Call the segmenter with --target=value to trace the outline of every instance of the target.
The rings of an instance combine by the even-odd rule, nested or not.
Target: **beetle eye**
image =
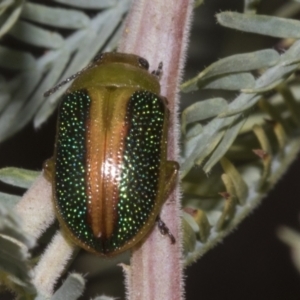
[[[138,61],[140,66],[145,69],[148,70],[149,68],[149,64],[147,60],[143,58],[140,57]]]

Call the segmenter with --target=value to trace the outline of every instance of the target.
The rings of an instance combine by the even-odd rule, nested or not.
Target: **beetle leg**
[[[169,103],[166,97],[160,96],[160,97],[166,106],[168,111],[169,114],[168,103],[169,105]]]
[[[167,161],[166,164],[166,174],[164,192],[164,199],[166,199],[169,193],[173,187],[176,182],[177,177],[179,169],[179,165],[177,162],[173,161]],[[160,216],[157,216],[156,221],[158,228],[162,235],[168,235],[172,245],[176,242],[175,238],[169,229],[166,225],[161,219]]]
[[[47,180],[51,182],[53,178],[54,170],[54,160],[55,159],[51,158],[47,160],[46,160],[43,165],[44,175]]]
[[[162,74],[163,63],[161,61],[158,66],[157,70],[152,71],[151,75],[152,74],[159,79],[160,79],[160,78]]]
[[[166,225],[161,219],[159,215],[158,217],[157,215],[156,222],[161,234],[164,235],[168,234],[167,235],[169,236],[171,243],[171,244],[175,244],[176,241],[175,238],[169,229]]]

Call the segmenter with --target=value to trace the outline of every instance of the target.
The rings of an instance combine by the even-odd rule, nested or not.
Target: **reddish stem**
[[[178,145],[179,133],[177,117],[178,105],[178,87],[181,79],[188,39],[193,1],[189,0],[135,0],[126,21],[122,39],[119,48],[119,52],[134,53],[146,58],[149,62],[152,70],[156,69],[160,62],[163,62],[163,73],[161,81],[161,95],[167,97],[170,111],[170,123],[168,143],[168,159],[179,161],[179,149]],[[177,300],[183,299],[183,290],[181,230],[180,192],[177,186],[162,209],[161,217],[176,239],[176,244],[171,244],[169,239],[162,236],[156,227],[142,245],[133,251],[130,267],[124,268],[127,286],[127,297],[131,300],[148,300],[152,299]]]

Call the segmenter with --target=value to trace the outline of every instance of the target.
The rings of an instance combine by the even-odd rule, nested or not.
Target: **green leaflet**
[[[0,5],[0,37],[1,37],[9,31],[13,26],[18,19],[21,13],[23,4],[24,4],[24,0],[18,0],[14,1],[3,1]]]
[[[204,101],[198,102],[190,106],[183,111],[181,116],[182,132],[184,132],[185,133],[187,125],[194,122],[201,121],[211,118],[224,111],[227,109],[227,101],[222,98],[211,98],[213,99],[208,99]]]
[[[21,14],[21,17],[31,21],[46,25],[53,26],[60,28],[76,29],[83,28],[89,25],[90,20],[86,14],[80,11],[72,9],[67,9],[50,7],[34,3],[27,2],[25,5],[23,10]]]
[[[223,12],[216,15],[218,22],[222,25],[227,27],[232,28],[246,32],[256,33],[280,38],[300,38],[300,21],[297,20],[287,19],[271,16],[261,15],[247,14],[243,14],[235,12]]]
[[[0,46],[0,65],[1,67],[13,70],[23,71],[27,70],[28,71],[36,66],[36,62],[34,58],[34,56],[27,52],[15,50],[2,46]]]
[[[278,62],[280,57],[278,53],[274,50],[268,49],[264,50],[242,54],[238,54],[221,59],[211,65],[201,72],[194,78],[189,80],[181,85],[182,92],[188,92],[193,90],[197,90],[201,83],[210,78],[215,77],[216,80],[224,75],[229,74],[235,73],[240,73],[263,68],[270,67],[274,65]],[[235,75],[239,77],[239,74]],[[234,79],[239,79],[238,77],[236,78]]]
[[[42,47],[52,49],[57,49],[63,46],[64,42],[63,37],[59,34],[52,31],[47,30],[43,29],[38,26],[29,23],[24,21],[19,20],[9,32],[8,34],[12,36],[16,39],[34,46]]]
[[[10,167],[6,168],[0,169],[0,179],[1,181],[11,185],[23,188],[29,188],[32,184],[33,182],[40,173],[40,172],[23,169],[22,169]]]
[[[65,4],[65,5],[88,9],[103,9],[115,6],[117,4],[117,0],[100,0],[102,1],[96,0],[87,0],[83,2],[80,0],[54,0],[55,2]]]

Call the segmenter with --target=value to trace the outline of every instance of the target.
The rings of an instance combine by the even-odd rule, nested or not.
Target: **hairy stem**
[[[161,80],[161,95],[167,97],[170,111],[170,123],[168,143],[168,160],[178,160],[179,152],[178,144],[179,134],[177,117],[178,103],[178,87],[181,79],[188,39],[193,0],[180,0],[176,1],[166,0],[135,0],[132,5],[132,9],[127,18],[119,50],[120,52],[134,53],[146,58],[149,62],[152,69],[157,69],[158,63],[163,62],[163,74]],[[176,245],[171,244],[168,238],[162,237],[156,227],[142,246],[134,249],[131,261],[131,266],[124,268],[127,286],[127,297],[132,300],[139,299],[183,299],[183,282],[181,253],[182,249],[181,242],[180,193],[177,186],[162,209],[161,217],[176,239]]]

